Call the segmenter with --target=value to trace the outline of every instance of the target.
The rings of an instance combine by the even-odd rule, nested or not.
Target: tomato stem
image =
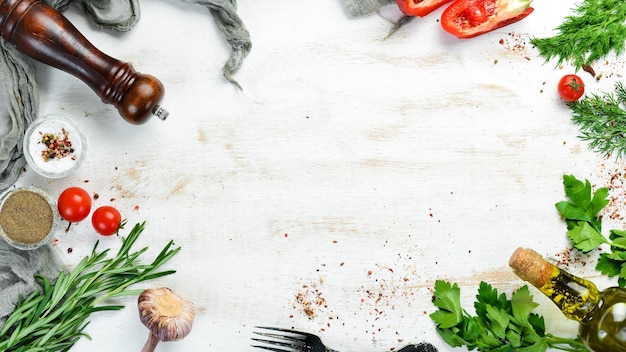
[[[581,81],[581,83],[578,82],[576,78],[573,78],[571,83],[569,85],[571,88],[577,92],[578,92],[582,91],[582,87],[584,87],[584,85]]]

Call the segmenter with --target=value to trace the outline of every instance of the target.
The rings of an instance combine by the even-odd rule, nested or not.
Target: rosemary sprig
[[[623,108],[626,103],[626,89],[621,82],[616,82],[614,93],[604,93],[603,95],[591,94],[576,102],[567,103],[572,113],[572,121],[579,126],[581,134],[579,137],[583,140],[589,142],[589,148],[594,151],[602,154],[606,156],[613,154],[617,158],[623,157],[626,150],[626,110]]]
[[[154,279],[174,273],[174,270],[156,271],[180,250],[171,240],[150,264],[138,264],[139,257],[146,251],[147,247],[131,253],[132,247],[145,227],[145,222],[135,225],[127,237],[122,239],[122,244],[116,256],[107,259],[108,249],[101,252],[97,251],[98,242],[94,246],[91,255],[82,259],[72,271],[60,274],[53,283],[43,276],[35,276],[43,288],[20,300],[0,331],[0,351],[6,352],[67,351],[82,337],[90,338],[84,330],[89,323],[88,319],[91,313],[101,311],[111,311],[123,309],[123,305],[101,304],[105,300],[117,297],[140,294],[142,290],[129,290],[129,286],[145,281]]]
[[[532,38],[531,42],[539,51],[540,56],[544,57],[546,61],[557,58],[557,66],[569,60],[576,69],[592,64],[596,61],[605,57],[612,51],[617,56],[624,52],[626,39],[626,0],[584,0],[573,9],[574,15],[566,17],[563,23],[557,27],[558,34],[552,37],[544,38]]]

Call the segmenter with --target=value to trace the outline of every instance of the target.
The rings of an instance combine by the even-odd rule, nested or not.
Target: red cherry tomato
[[[88,216],[91,210],[92,202],[90,195],[87,191],[79,187],[69,187],[62,192],[58,198],[57,207],[61,217],[71,223],[74,222],[80,222]]]
[[[92,224],[96,232],[104,236],[110,236],[117,233],[122,226],[122,220],[120,212],[115,208],[111,206],[101,206],[95,210],[92,216]]]
[[[576,101],[581,98],[584,93],[584,84],[581,78],[576,75],[572,74],[567,74],[561,78],[558,84],[558,92],[561,98],[562,99],[567,102],[572,102]]]

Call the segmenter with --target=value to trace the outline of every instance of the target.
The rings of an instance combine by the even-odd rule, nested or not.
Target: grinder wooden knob
[[[161,82],[153,76],[136,72],[131,64],[117,60],[103,53],[90,43],[62,14],[52,7],[38,0],[0,0],[0,35],[7,41],[15,45],[17,49],[34,59],[67,72],[80,79],[95,91],[104,103],[114,105],[125,120],[132,124],[142,124],[154,115],[164,120],[168,114],[160,105],[164,95],[164,88]]]

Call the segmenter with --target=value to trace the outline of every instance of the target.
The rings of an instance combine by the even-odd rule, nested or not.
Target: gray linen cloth
[[[344,0],[344,6],[348,14],[353,17],[359,17],[378,12],[384,6],[392,4],[396,4],[396,0]],[[387,39],[399,30],[404,25],[411,22],[415,17],[413,16],[403,15],[399,20],[395,21],[384,39]]]
[[[38,88],[35,78],[35,71],[31,59],[17,50],[14,46],[0,38],[0,192],[4,192],[15,183],[25,164],[22,148],[24,133],[29,124],[38,117]],[[31,251],[23,251],[14,249],[0,239],[0,327],[15,307],[20,295],[26,295],[40,288],[33,275],[39,273],[53,280],[64,267],[50,245]],[[231,53],[222,70],[225,78],[240,88],[242,88],[232,76],[241,66],[251,47],[250,35],[236,11],[236,0],[180,0],[187,3],[196,4],[206,7],[213,18],[219,30],[223,33],[231,47]],[[138,0],[47,0],[46,3],[61,11],[66,10],[71,4],[81,8],[94,25],[101,28],[117,31],[128,31],[136,24],[140,17],[140,10]]]
[[[347,11],[350,15],[355,17],[362,16],[378,11],[381,7],[389,4],[396,3],[396,0],[344,0],[344,5]]]

